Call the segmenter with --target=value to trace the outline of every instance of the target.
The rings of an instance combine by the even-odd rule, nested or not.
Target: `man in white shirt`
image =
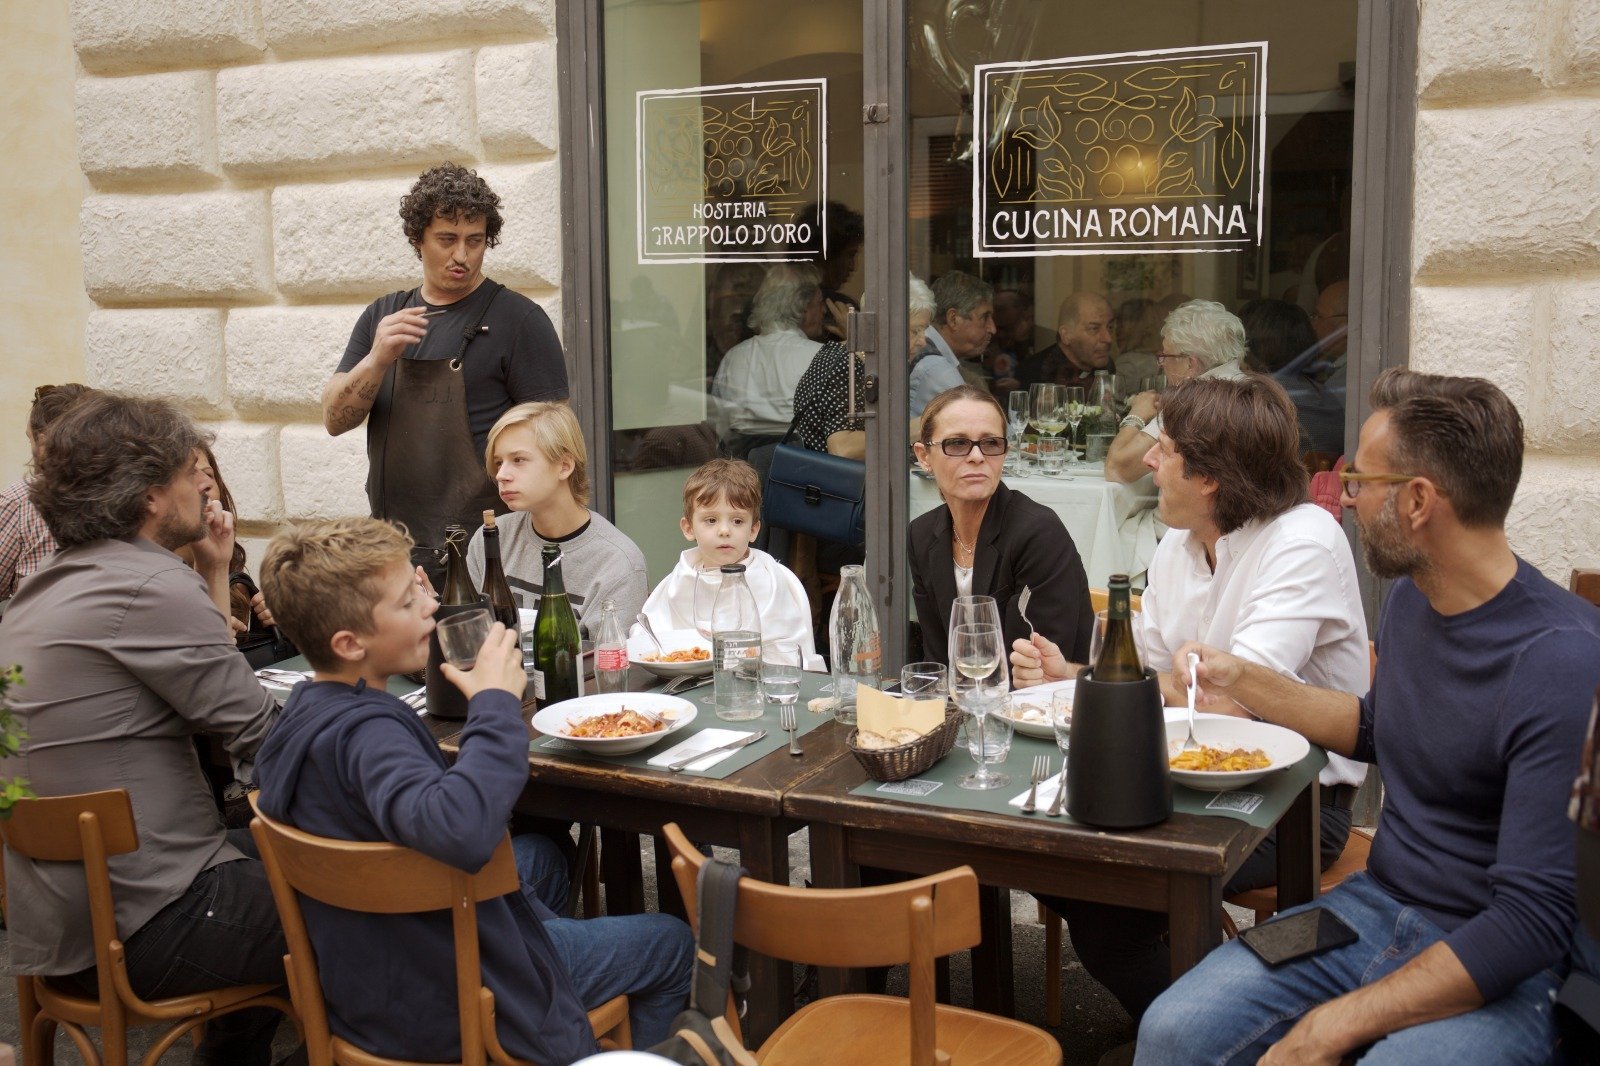
[[[1184,695],[1172,679],[1173,656],[1183,644],[1196,639],[1263,665],[1286,677],[1360,696],[1370,685],[1370,651],[1351,550],[1341,528],[1326,511],[1307,501],[1307,478],[1297,456],[1298,428],[1293,406],[1281,386],[1261,375],[1236,379],[1202,378],[1173,393],[1164,411],[1160,438],[1144,457],[1159,491],[1158,513],[1171,530],[1155,551],[1139,620],[1147,666],[1159,672],[1168,703],[1183,703]],[[1049,901],[1071,924],[1074,944],[1087,969],[1113,991],[1136,1020],[1169,980],[1165,946],[1161,942],[1165,915],[1073,901]],[[1352,797],[1365,775],[1366,766],[1331,754],[1322,775],[1322,867],[1337,860],[1349,835]],[[1075,670],[1048,641],[1017,641],[1012,654],[1014,683],[1021,686],[1073,675]],[[1227,895],[1275,882],[1275,833],[1251,854],[1223,891]]]
[[[824,307],[817,268],[802,264],[774,264],[751,302],[750,326],[759,334],[739,343],[727,352],[714,379],[713,392],[721,402],[719,428],[730,453],[742,460],[756,446],[779,441],[792,422],[794,390],[822,345],[811,336],[820,333]]]
[[[1246,352],[1246,332],[1241,320],[1216,301],[1190,300],[1174,309],[1162,325],[1160,350],[1155,357],[1171,388],[1196,378],[1239,378],[1244,372],[1241,365]],[[1141,392],[1129,399],[1129,413],[1122,420],[1117,434],[1109,445],[1105,466],[1105,480],[1128,484],[1136,481],[1146,473],[1144,457],[1161,432],[1160,398],[1155,392]]]

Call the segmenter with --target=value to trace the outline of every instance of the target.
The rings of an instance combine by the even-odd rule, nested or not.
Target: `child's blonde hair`
[[[403,530],[386,522],[366,516],[304,522],[272,538],[261,565],[261,589],[275,620],[315,669],[334,670],[340,663],[331,648],[332,637],[343,629],[362,634],[372,633],[375,609],[382,595],[381,577],[397,562],[409,566],[413,541]]]
[[[694,509],[698,506],[710,506],[724,498],[733,507],[750,511],[755,520],[759,521],[762,495],[759,475],[751,465],[741,460],[719,458],[708,461],[695,470],[686,481],[683,493],[685,519],[692,521]]]
[[[499,437],[510,428],[525,426],[532,432],[537,449],[549,462],[558,463],[564,458],[572,459],[573,470],[568,480],[568,486],[577,504],[587,506],[590,498],[586,451],[580,425],[570,407],[562,402],[541,401],[521,404],[511,408],[496,421],[488,435],[484,461],[487,474],[492,480],[495,476],[494,450]]]

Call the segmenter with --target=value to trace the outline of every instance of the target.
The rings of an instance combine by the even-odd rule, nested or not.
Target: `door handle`
[[[875,418],[877,413],[865,405],[877,403],[877,377],[866,375],[864,380],[858,380],[858,363],[864,364],[865,356],[876,352],[876,314],[852,309],[846,316],[846,345],[849,357],[847,365],[848,382],[846,419],[852,422]]]

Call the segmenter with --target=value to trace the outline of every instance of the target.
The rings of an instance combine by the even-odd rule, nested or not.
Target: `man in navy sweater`
[[[1551,997],[1567,965],[1576,916],[1571,829],[1563,815],[1600,666],[1600,629],[1594,609],[1549,581],[1511,551],[1503,527],[1522,470],[1522,422],[1513,404],[1488,381],[1392,370],[1379,376],[1352,468],[1343,471],[1345,506],[1354,508],[1369,568],[1394,583],[1378,629],[1379,667],[1367,698],[1315,688],[1201,644],[1185,647],[1200,653],[1199,680],[1219,711],[1227,696],[1260,717],[1297,730],[1328,749],[1379,765],[1388,791],[1368,866],[1316,903],[1343,918],[1360,936],[1352,945],[1267,968],[1243,943],[1226,944],[1162,995],[1142,1020],[1137,1062],[1382,1063],[1544,1063],[1554,1042]]]

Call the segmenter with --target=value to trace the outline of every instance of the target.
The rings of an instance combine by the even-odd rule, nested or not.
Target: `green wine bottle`
[[[547,543],[542,549],[542,590],[534,630],[534,650],[535,670],[532,677],[535,698],[544,706],[583,695],[580,665],[581,644],[579,628],[564,587],[559,547]]]
[[[1130,580],[1127,574],[1112,574],[1110,578],[1108,589],[1107,625],[1099,656],[1093,666],[1093,680],[1101,682],[1121,682],[1142,681],[1145,675],[1134,638],[1130,605]]]

